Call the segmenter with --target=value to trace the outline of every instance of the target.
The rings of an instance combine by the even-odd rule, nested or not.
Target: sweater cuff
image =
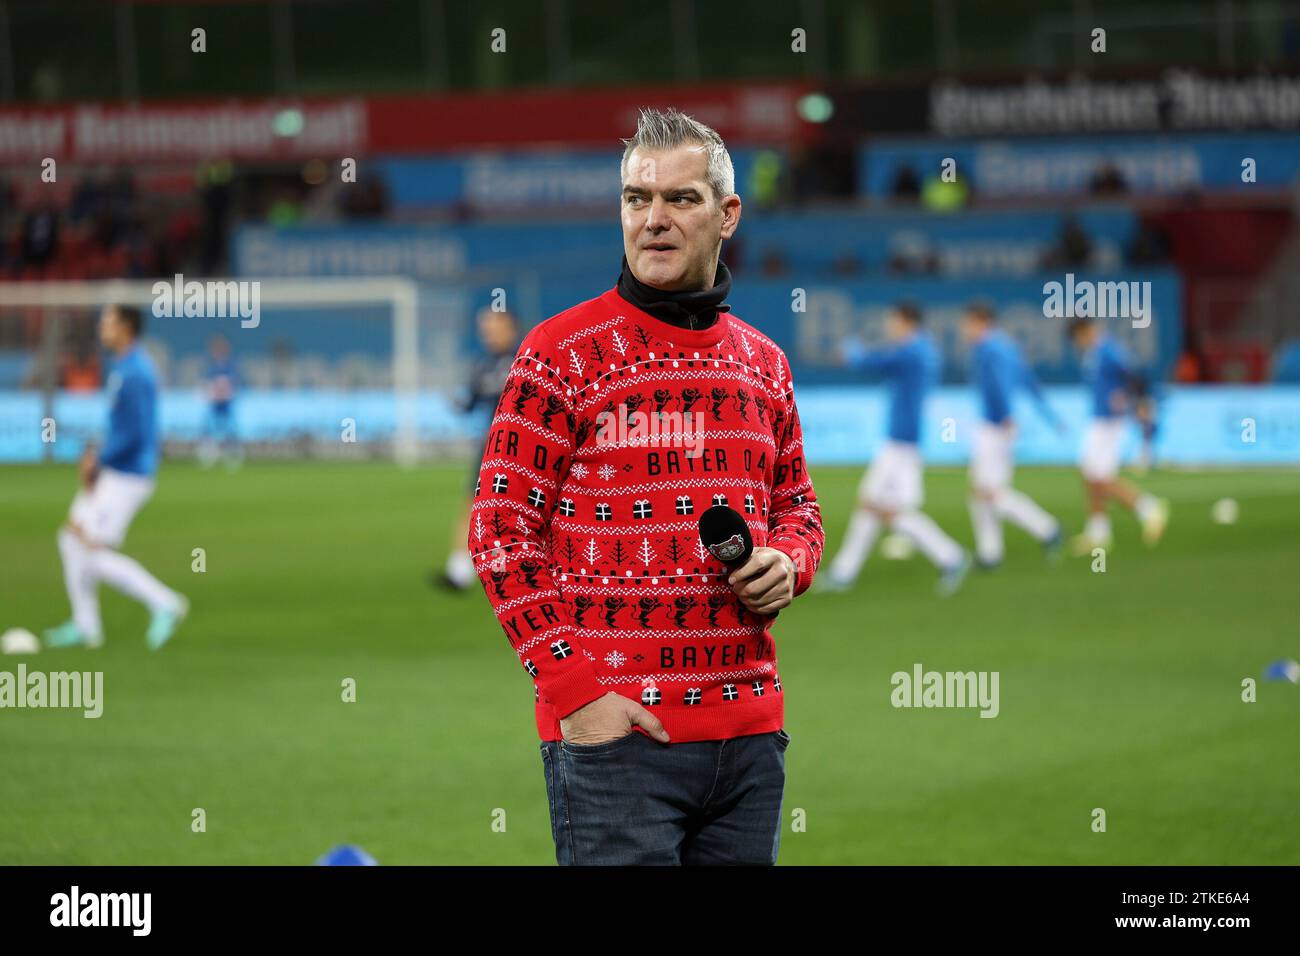
[[[598,683],[594,666],[584,657],[541,688],[542,693],[551,701],[557,719],[565,717],[585,705],[603,696],[607,692]]]
[[[816,570],[812,558],[812,554],[806,543],[798,538],[784,538],[768,542],[767,546],[786,554],[794,563],[796,571],[795,579],[794,596],[798,596],[805,592],[811,585]]]

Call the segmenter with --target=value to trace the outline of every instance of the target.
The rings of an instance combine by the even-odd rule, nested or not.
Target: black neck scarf
[[[713,287],[705,290],[665,291],[648,286],[636,278],[625,256],[622,260],[622,269],[617,285],[617,291],[625,299],[656,318],[683,329],[702,330],[711,327],[717,320],[719,314],[730,310],[730,306],[723,303],[731,289],[732,277],[725,263],[719,259]]]

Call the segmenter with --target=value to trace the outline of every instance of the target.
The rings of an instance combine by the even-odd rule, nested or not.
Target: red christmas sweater
[[[660,719],[673,742],[720,739],[781,729],[784,693],[770,628],[775,618],[759,616],[745,608],[726,583],[727,569],[704,548],[697,531],[700,513],[721,502],[744,514],[755,544],[782,550],[795,561],[797,595],[810,586],[825,543],[820,513],[807,467],[787,356],[772,341],[726,311],[705,330],[685,330],[645,313],[611,290],[540,323],[524,339],[511,368],[489,433],[472,508],[468,544],[483,586],[508,639],[534,684],[535,718],[541,740],[561,740],[559,719],[612,690],[642,704]]]

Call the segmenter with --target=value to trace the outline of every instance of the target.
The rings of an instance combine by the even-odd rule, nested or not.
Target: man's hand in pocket
[[[566,741],[583,745],[593,745],[615,740],[635,732],[633,726],[640,726],[652,737],[662,743],[669,743],[669,737],[659,720],[645,708],[628,698],[614,692],[608,692],[602,697],[590,702],[560,720],[562,738]]]

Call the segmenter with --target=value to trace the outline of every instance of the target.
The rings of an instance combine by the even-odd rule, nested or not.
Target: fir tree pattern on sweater
[[[612,290],[540,323],[523,340],[496,408],[472,509],[469,544],[479,576],[504,632],[534,684],[535,717],[542,740],[560,740],[559,719],[612,690],[652,708],[676,743],[780,730],[783,723],[783,694],[771,632],[773,618],[748,611],[725,583],[728,569],[707,552],[698,536],[698,516],[713,504],[726,504],[743,514],[756,544],[783,550],[796,563],[796,595],[809,588],[825,544],[820,512],[803,454],[802,436],[787,357],[771,340],[725,311],[708,330],[684,330],[643,313]]]

